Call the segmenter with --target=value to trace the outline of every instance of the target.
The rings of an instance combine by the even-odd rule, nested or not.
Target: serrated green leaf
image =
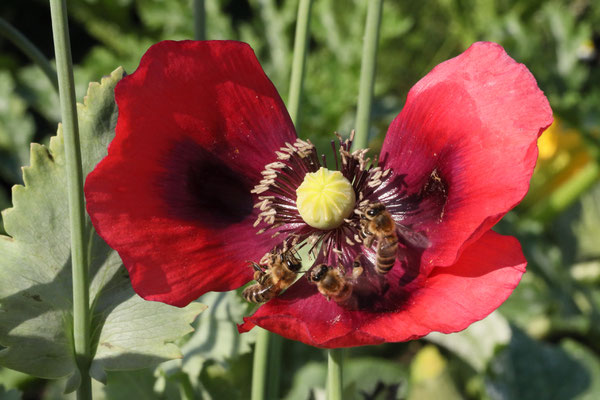
[[[159,368],[169,376],[182,371],[189,375],[192,385],[197,386],[199,376],[207,361],[215,362],[224,367],[228,365],[229,361],[252,351],[250,346],[255,340],[255,331],[248,332],[240,335],[236,326],[243,321],[243,316],[248,314],[248,310],[251,305],[242,299],[241,295],[235,291],[217,293],[207,293],[198,300],[207,305],[208,309],[198,319],[194,324],[195,332],[181,347],[184,359],[162,364]]]
[[[188,355],[201,357],[223,363],[232,358],[251,351],[250,344],[254,343],[255,333],[239,334],[236,325],[243,322],[243,316],[247,314],[249,304],[235,291],[216,293],[207,293],[198,300],[208,306],[207,311],[201,315],[195,326],[196,330],[194,334],[186,344],[182,346],[182,350],[186,355],[184,362],[188,361]]]
[[[425,339],[442,346],[453,352],[470,364],[476,371],[483,371],[499,347],[506,345],[509,341],[511,336],[511,332],[509,324],[503,316],[496,311],[483,320],[474,323],[464,330],[460,332],[449,334],[444,334],[436,332],[427,335]]]
[[[13,208],[6,210],[3,215],[6,230],[12,237],[0,236],[0,342],[5,348],[0,353],[0,363],[10,368],[45,378],[71,377],[67,385],[68,390],[77,388],[79,375],[73,358],[72,335],[72,296],[68,208],[62,131],[59,126],[58,134],[51,139],[49,148],[34,143],[31,147],[31,166],[23,169],[24,186],[14,186],[13,191]],[[132,369],[141,368],[182,356],[177,347],[172,342],[192,331],[190,324],[205,307],[197,302],[181,309],[154,302],[144,301],[134,293],[118,255],[99,238],[88,219],[87,226],[89,258],[93,340],[95,353],[90,372],[93,377],[101,381],[105,380],[105,370]],[[108,145],[114,136],[117,112],[114,96],[114,88],[124,73],[120,67],[99,83],[91,83],[84,104],[78,104],[79,123],[84,176],[106,155]]]
[[[160,303],[154,303],[149,307],[149,303],[138,296],[132,296],[116,304],[113,300],[132,290],[125,277],[120,288],[115,287],[110,289],[113,293],[106,291],[102,294],[102,298],[107,299],[107,303],[99,305],[97,310],[101,315],[105,313],[106,319],[101,323],[102,328],[95,357],[90,370],[93,377],[103,382],[105,381],[103,370],[126,370],[139,369],[151,365],[155,365],[166,360],[179,358],[183,356],[178,347],[172,343],[193,330],[190,323],[207,307],[199,303],[193,303],[183,309],[179,309]]]

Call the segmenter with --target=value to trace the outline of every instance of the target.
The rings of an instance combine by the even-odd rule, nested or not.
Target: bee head
[[[325,276],[330,268],[328,266],[324,264],[320,264],[311,270],[309,277],[309,280],[317,282],[321,281]]]
[[[367,209],[365,213],[368,217],[374,217],[381,213],[381,212],[385,210],[385,206],[381,203],[376,203],[371,205],[367,208]]]

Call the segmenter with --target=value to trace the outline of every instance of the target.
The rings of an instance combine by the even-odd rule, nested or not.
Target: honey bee
[[[377,239],[376,261],[375,268],[377,273],[382,274],[388,273],[394,265],[397,256],[398,246],[398,236],[396,232],[396,224],[391,215],[382,203],[373,203],[367,205],[363,213],[361,221],[362,229],[361,235],[364,237],[364,243],[366,247],[371,247],[375,239]]]
[[[308,277],[309,282],[315,282],[319,291],[329,300],[333,299],[335,302],[342,303],[349,299],[352,294],[354,281],[363,273],[363,266],[355,260],[351,277],[347,276],[341,266],[334,268],[324,264],[318,265],[312,269]]]
[[[301,267],[301,261],[294,249],[269,253],[267,262],[263,265],[253,262],[251,264],[254,269],[254,279],[256,283],[247,287],[243,290],[242,295],[247,301],[254,303],[260,303],[268,301],[276,296],[291,285],[295,280],[297,274]]]
[[[398,251],[399,234],[409,245],[419,248],[425,248],[429,247],[429,240],[423,235],[395,222],[390,214],[382,203],[370,203],[365,206],[361,219],[361,223],[362,229],[361,233],[366,247],[371,247],[374,240],[377,240],[376,261],[375,268],[378,274],[387,274],[392,268],[397,257]]]

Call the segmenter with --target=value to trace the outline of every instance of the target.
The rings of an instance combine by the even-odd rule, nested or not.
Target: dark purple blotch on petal
[[[217,157],[214,152],[208,150],[191,140],[184,140],[174,144],[167,154],[164,161],[164,173],[158,175],[156,185],[159,189],[159,195],[164,201],[169,215],[176,219],[207,224],[223,228],[229,225],[242,222],[253,213],[253,199],[250,191],[252,186],[248,178],[230,168],[225,161]]]

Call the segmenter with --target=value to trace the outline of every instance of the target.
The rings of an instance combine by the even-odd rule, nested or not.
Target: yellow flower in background
[[[538,141],[539,156],[532,181],[529,193],[524,201],[525,206],[534,204],[542,198],[547,196],[582,169],[592,159],[579,131],[566,126],[559,118],[555,116],[554,122],[544,133]]]
[[[556,119],[555,121],[546,131],[541,137],[538,141],[539,157],[539,161],[550,159],[556,152],[558,148],[558,142],[559,138],[556,127],[557,125]]]

